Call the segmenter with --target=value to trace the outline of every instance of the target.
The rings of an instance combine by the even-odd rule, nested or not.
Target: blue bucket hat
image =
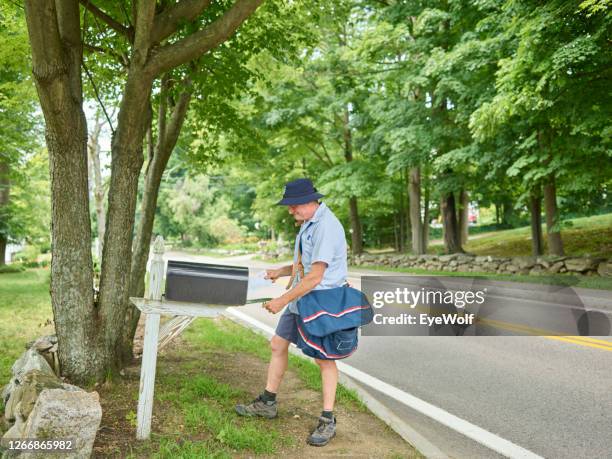
[[[320,193],[318,193],[311,180],[307,178],[302,178],[288,182],[285,186],[283,198],[276,205],[295,205],[304,204],[313,201],[315,201],[324,196]]]

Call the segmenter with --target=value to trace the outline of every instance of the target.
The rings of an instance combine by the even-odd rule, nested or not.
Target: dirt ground
[[[313,458],[346,457],[350,458],[419,457],[413,448],[375,416],[354,406],[337,405],[335,409],[338,425],[336,437],[325,447],[320,448],[308,446],[305,441],[312,428],[316,426],[321,407],[321,394],[305,386],[293,370],[288,369],[277,398],[279,403],[279,417],[272,420],[262,420],[295,439],[290,446],[280,446],[274,457]],[[203,352],[178,338],[159,354],[158,361],[158,376],[163,372],[183,372],[185,378],[204,373],[221,382],[243,390],[254,398],[264,387],[267,364],[257,357],[252,355],[221,350]],[[126,457],[131,450],[136,457],[148,457],[139,452],[135,438],[135,418],[139,380],[139,361],[134,366],[126,369],[120,384],[106,385],[98,388],[101,398],[103,417],[94,448],[94,457]],[[180,434],[182,414],[177,412],[170,401],[156,399],[153,411],[152,430],[154,439],[156,434]],[[203,433],[194,438],[192,434],[184,438],[191,440],[206,440],[209,434]],[[252,453],[238,453],[234,457],[253,457]]]

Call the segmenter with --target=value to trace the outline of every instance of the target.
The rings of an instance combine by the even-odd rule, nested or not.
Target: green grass
[[[49,269],[29,269],[19,273],[6,273],[0,274],[0,350],[0,386],[9,381],[11,374],[11,367],[14,362],[25,350],[25,343],[43,335],[53,333],[51,303],[49,293]]]
[[[540,284],[555,285],[562,285],[583,288],[606,290],[612,290],[612,278],[601,277],[597,276],[577,276],[566,274],[536,276],[532,275],[502,274],[479,272],[457,272],[439,271],[414,268],[393,267],[383,266],[350,266],[350,269],[360,270],[360,269],[376,271],[406,273],[411,274],[433,276],[466,277],[475,277],[496,280],[515,282]]]
[[[268,363],[270,356],[268,340],[262,336],[242,326],[226,320],[221,325],[210,321],[195,321],[184,333],[185,339],[195,346],[204,349],[222,349],[232,352],[242,352],[254,355]],[[295,371],[308,388],[318,391],[321,391],[321,380],[318,366],[311,361],[289,354],[289,367]],[[339,385],[337,391],[336,398],[339,402],[348,404],[355,408],[362,410],[366,409],[355,391]]]
[[[227,353],[248,353],[268,362],[270,354],[267,339],[231,321],[198,320],[183,335],[187,346],[175,347],[167,357],[160,359],[155,386],[156,412],[162,427],[154,429],[150,441],[138,442],[130,437],[127,443],[111,445],[106,452],[122,457],[181,458],[215,458],[250,457],[257,455],[272,456],[289,446],[293,446],[297,440],[294,434],[285,432],[282,422],[263,422],[259,419],[237,417],[233,410],[235,404],[249,398],[250,394],[201,371],[201,359],[213,358],[221,351]],[[3,384],[10,377],[10,367],[23,351],[25,343],[41,335],[52,333],[52,315],[49,293],[49,272],[44,269],[30,269],[24,272],[0,275],[0,345],[3,351],[0,357],[0,377]],[[99,389],[104,401],[122,414],[111,419],[121,419],[124,425],[134,427],[136,423],[135,407],[138,394],[138,376],[127,380],[117,378],[102,385]],[[310,361],[290,355],[290,366],[307,387],[319,391],[321,387],[319,368]],[[367,410],[354,391],[338,386],[337,401],[356,409]]]
[[[563,222],[561,232],[566,254],[576,256],[588,255],[607,258],[612,257],[612,214],[604,214],[595,216],[572,219]],[[480,234],[465,245],[464,249],[468,252],[480,255],[505,256],[531,256],[531,231],[529,226],[513,229]],[[444,249],[443,245],[430,245],[428,252],[433,253],[442,253]],[[543,230],[545,253],[547,249],[546,230],[546,225],[543,225]]]

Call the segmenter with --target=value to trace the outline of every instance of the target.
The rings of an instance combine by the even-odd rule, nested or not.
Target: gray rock
[[[24,375],[20,388],[23,388],[19,413],[26,419],[30,414],[35,405],[37,398],[42,391],[46,389],[58,389],[63,388],[63,384],[61,380],[54,375],[48,375],[35,370],[33,370]]]
[[[598,274],[603,277],[612,277],[612,262],[608,261],[602,261],[599,265],[597,271]]]
[[[584,272],[595,268],[596,264],[596,260],[589,258],[569,258],[565,260],[565,266],[568,271],[580,272]]]
[[[2,438],[5,439],[14,439],[23,438],[22,435],[25,424],[24,418],[20,416],[17,416],[14,423],[5,433]],[[16,412],[20,407],[18,403]]]
[[[69,438],[75,441],[76,446],[73,451],[62,456],[66,458],[90,458],[92,451],[93,445],[101,419],[102,411],[99,401],[99,397],[97,392],[76,391],[72,392],[61,389],[46,389],[41,392],[31,413],[22,431],[22,438]],[[46,456],[33,453],[27,453],[21,456],[26,458],[41,458]]]
[[[529,257],[522,257],[516,259],[516,265],[517,263],[519,269],[522,270],[527,270],[532,268],[535,266],[536,262],[535,258]]]
[[[536,265],[529,271],[529,275],[543,275],[547,273],[546,269],[540,265]]]
[[[558,262],[554,262],[549,268],[548,271],[551,273],[558,273],[563,271],[561,271],[564,267],[564,262],[562,261],[556,261]]]
[[[536,260],[537,264],[538,264],[544,268],[546,269],[550,268],[551,264],[552,263],[548,260],[542,257],[538,257]]]
[[[20,381],[24,374],[32,370],[37,370],[43,373],[51,375],[55,375],[54,371],[45,359],[33,347],[24,353],[12,366],[12,371],[13,377]]]
[[[57,337],[54,335],[46,335],[48,336],[43,336],[28,344],[25,348],[33,348],[39,352],[44,352],[49,350],[55,345],[57,345]]]
[[[15,421],[17,412],[17,406],[20,402],[23,395],[24,390],[24,386],[16,386],[15,390],[12,391],[5,405],[4,414],[5,419],[10,423]]]

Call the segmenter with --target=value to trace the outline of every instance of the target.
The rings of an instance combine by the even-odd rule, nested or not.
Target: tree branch
[[[234,4],[225,14],[208,26],[175,43],[161,47],[151,59],[146,69],[151,75],[155,76],[159,74],[195,59],[227,40],[236,30],[257,8],[264,0],[237,0]]]
[[[84,48],[89,51],[94,52],[102,53],[115,58],[119,63],[125,67],[129,67],[129,59],[124,55],[118,53],[106,48],[85,43],[83,43]]]
[[[151,42],[151,33],[153,26],[153,21],[155,13],[156,0],[137,0],[137,13],[135,25],[134,45],[134,49],[132,62],[142,65],[146,62]]]
[[[57,18],[55,6],[55,2],[51,0],[41,2],[37,0],[28,0],[25,4],[26,16],[32,53],[32,70],[36,79],[41,80],[50,80],[67,71],[67,66],[64,60],[64,55],[57,24]]]
[[[212,0],[183,0],[155,16],[153,28],[151,35],[151,43],[158,43],[172,34],[177,30],[181,23],[190,22],[194,21],[210,4]]]
[[[97,17],[103,21],[110,27],[114,30],[128,38],[131,43],[134,39],[134,32],[133,28],[125,26],[97,7],[89,0],[80,0],[81,5],[83,6],[93,14]]]

